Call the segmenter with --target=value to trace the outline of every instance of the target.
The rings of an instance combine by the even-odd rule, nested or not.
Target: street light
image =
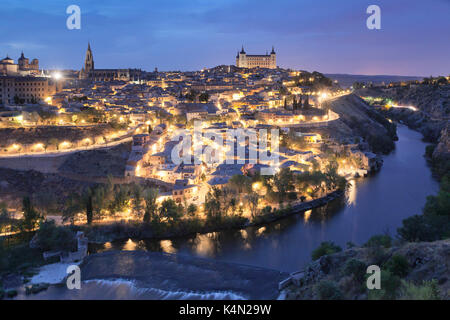
[[[56,80],[58,80],[62,79],[62,74],[60,72],[56,72],[53,74],[53,78]]]

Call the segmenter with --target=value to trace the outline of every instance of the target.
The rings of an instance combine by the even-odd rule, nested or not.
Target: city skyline
[[[41,0],[30,4],[23,1],[6,1],[0,26],[7,31],[0,43],[0,55],[17,59],[22,51],[28,56],[38,56],[44,69],[81,69],[87,44],[90,42],[96,58],[96,67],[141,68],[145,70],[197,70],[223,64],[232,65],[238,49],[243,45],[249,54],[265,54],[273,45],[279,54],[277,63],[280,67],[318,71],[328,73],[409,75],[413,76],[446,75],[450,70],[450,63],[447,55],[450,44],[442,38],[443,31],[450,30],[450,22],[446,18],[450,9],[450,1],[436,0],[425,3],[418,1],[376,1],[381,9],[381,30],[368,30],[366,26],[366,9],[371,3],[364,1],[349,1],[344,4],[324,1],[315,4],[297,1],[266,2],[244,1],[207,1],[199,0],[188,3],[181,1],[166,3],[162,1],[142,2],[133,0],[125,5],[117,1],[98,1],[94,3],[85,1],[63,1]],[[81,30],[67,30],[66,25],[66,8],[73,3],[80,6],[82,15]],[[273,6],[277,6],[277,14],[272,13]],[[426,15],[431,10],[435,15]]]

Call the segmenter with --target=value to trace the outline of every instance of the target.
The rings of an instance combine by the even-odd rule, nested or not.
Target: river
[[[369,177],[353,180],[345,199],[337,200],[324,207],[291,217],[263,227],[236,231],[217,232],[188,238],[158,241],[121,241],[107,244],[97,249],[99,251],[114,249],[129,250],[140,249],[204,257],[222,261],[238,263],[290,272],[301,269],[310,259],[311,252],[323,241],[333,241],[344,248],[348,241],[360,245],[376,234],[388,233],[394,236],[403,219],[421,212],[428,195],[437,193],[439,186],[437,181],[432,178],[431,172],[423,156],[427,144],[422,142],[420,133],[409,129],[405,126],[398,125],[398,138],[396,149],[390,154],[384,157],[384,163],[381,171]]]
[[[323,241],[332,241],[344,248],[348,242],[360,245],[376,234],[388,233],[394,236],[403,219],[421,212],[428,195],[437,193],[439,185],[434,179],[424,157],[426,143],[421,141],[421,134],[399,124],[395,151],[384,157],[384,164],[381,171],[369,177],[354,180],[345,197],[334,201],[323,207],[290,217],[263,227],[198,235],[194,237],[157,241],[134,241],[130,239],[90,247],[91,253],[109,251],[107,256],[93,255],[82,272],[89,275],[81,291],[76,293],[60,287],[55,287],[32,298],[43,299],[66,298],[104,298],[113,299],[122,298],[141,299],[186,298],[261,298],[257,293],[262,284],[267,284],[268,279],[281,279],[288,272],[300,270],[310,261],[311,252]],[[139,257],[143,262],[127,255],[124,251],[129,251],[132,256],[140,250],[151,251],[148,257]],[[270,293],[266,298],[274,298],[273,293],[277,291],[275,280],[265,292]],[[152,264],[146,267],[149,258]],[[134,286],[140,289],[130,291]],[[230,277],[225,282],[223,277]],[[223,283],[234,283],[228,286]]]

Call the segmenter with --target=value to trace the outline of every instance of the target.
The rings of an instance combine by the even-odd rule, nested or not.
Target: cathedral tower
[[[84,66],[81,71],[80,73],[80,77],[83,78],[88,78],[90,72],[94,70],[94,63],[92,51],[90,45],[90,43],[88,43],[88,47],[87,49],[85,61]]]

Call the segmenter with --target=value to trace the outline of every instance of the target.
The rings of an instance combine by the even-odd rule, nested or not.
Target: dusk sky
[[[92,46],[96,68],[122,68],[135,67],[150,71],[157,67],[160,71],[175,70],[197,70],[222,64],[235,64],[236,51],[243,45],[248,54],[263,54],[274,45],[277,53],[277,62],[280,67],[333,73],[408,75],[426,76],[450,75],[450,0],[389,0],[383,1],[347,0],[343,1],[329,0],[153,0],[141,1],[133,0],[2,0],[0,26],[2,33],[0,40],[0,54],[2,58],[7,55],[17,60],[22,50],[28,58],[38,58],[42,68],[81,69],[89,40]],[[66,26],[66,9],[71,3],[81,7],[81,30],[68,30]],[[366,8],[373,3],[381,7],[381,30],[369,30],[366,26]]]

